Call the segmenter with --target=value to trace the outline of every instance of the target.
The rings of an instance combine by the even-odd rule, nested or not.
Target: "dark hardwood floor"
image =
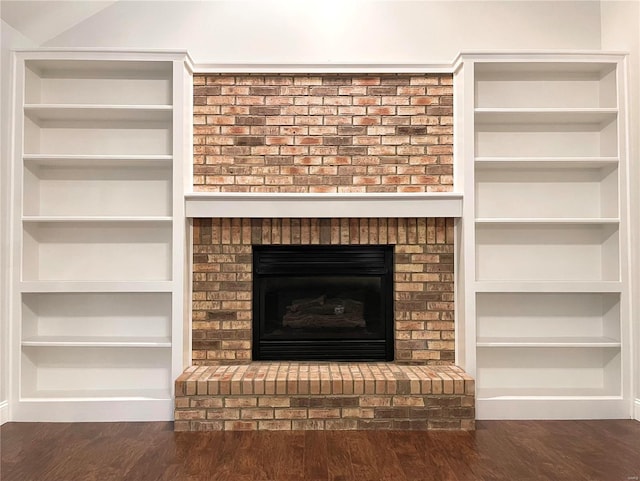
[[[171,423],[88,423],[66,424],[34,423],[10,423],[0,427],[1,481],[189,481],[222,480],[243,481],[266,480],[290,481],[307,480],[382,480],[531,481],[535,480],[570,481],[640,481],[640,422],[627,420],[606,421],[521,421],[479,422],[476,432],[270,432],[173,433]]]

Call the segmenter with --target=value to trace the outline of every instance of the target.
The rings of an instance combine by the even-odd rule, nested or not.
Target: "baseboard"
[[[1,425],[9,421],[9,408],[8,401],[4,401],[0,402],[0,425]]]
[[[172,399],[123,398],[63,399],[58,398],[50,399],[31,399],[18,400],[11,408],[11,422],[131,422],[154,421],[168,421],[173,420],[174,410],[174,403]]]
[[[539,397],[481,398],[476,401],[476,420],[543,420],[598,419],[630,419],[629,401],[621,397],[574,397],[558,398],[539,396]]]
[[[640,398],[636,398],[634,404],[634,416],[635,420],[640,421]]]

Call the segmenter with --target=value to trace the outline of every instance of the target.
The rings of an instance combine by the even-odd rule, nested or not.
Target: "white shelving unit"
[[[28,51],[16,53],[16,119],[14,284],[12,346],[12,419],[35,421],[170,420],[173,416],[173,381],[184,369],[189,347],[184,335],[185,271],[184,254],[186,235],[183,198],[185,182],[189,182],[191,102],[185,102],[191,87],[191,66],[184,52]]]
[[[463,183],[466,199],[462,223],[463,263],[458,308],[465,325],[461,351],[465,368],[476,376],[478,419],[630,418],[630,328],[628,300],[626,163],[625,62],[624,55],[592,54],[463,55],[456,74],[457,114],[461,116],[457,138],[459,182]]]

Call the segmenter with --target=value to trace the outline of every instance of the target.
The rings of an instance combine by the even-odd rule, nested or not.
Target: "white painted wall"
[[[597,1],[455,1],[261,0],[220,1],[120,1],[45,44],[54,47],[106,47],[188,49],[196,63],[322,63],[326,62],[401,63],[417,62],[428,63],[450,62],[462,50],[497,49],[598,49],[600,45],[600,7]]]
[[[11,159],[11,132],[10,128],[12,111],[11,100],[11,49],[27,47],[32,47],[33,43],[2,20],[0,27],[0,127],[0,263],[0,424],[8,420],[8,407],[7,403],[9,382],[9,326],[10,320],[9,303],[10,299],[9,290],[10,283],[9,268],[10,211],[9,204],[10,199]]]
[[[640,146],[640,70],[640,2],[634,1],[604,1],[601,5],[602,39],[602,48],[624,50],[629,52],[629,88],[630,124],[629,131],[630,147],[629,151],[631,163],[629,175],[630,183],[631,209],[631,253],[630,264],[632,268],[632,283],[631,298],[634,303],[632,307],[632,323],[634,346],[635,418],[640,421],[640,214]]]

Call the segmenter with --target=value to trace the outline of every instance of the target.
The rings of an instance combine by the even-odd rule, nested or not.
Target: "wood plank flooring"
[[[625,420],[601,421],[506,421],[478,422],[476,432],[393,432],[389,431],[299,432],[239,432],[173,433],[172,423],[88,423],[66,424],[36,423],[10,423],[0,427],[0,480],[5,481],[285,481],[311,480],[402,481],[408,480],[459,481],[640,481],[640,422]]]

